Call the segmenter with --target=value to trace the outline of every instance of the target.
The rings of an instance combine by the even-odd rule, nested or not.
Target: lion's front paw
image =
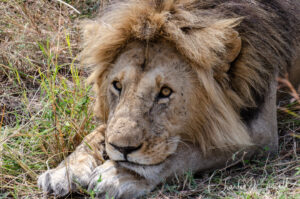
[[[135,198],[150,192],[153,186],[147,183],[146,180],[138,176],[123,168],[121,168],[114,162],[109,160],[102,165],[97,167],[92,174],[88,190],[93,193],[99,198],[103,198],[107,196],[110,198],[118,198],[127,199]]]
[[[65,167],[61,167],[61,168],[52,169],[47,171],[38,177],[38,184],[39,188],[43,190],[43,192],[48,194],[52,194],[56,196],[64,196],[68,194],[68,193],[76,190],[78,186],[83,187],[87,187],[90,177],[90,173],[92,172],[85,171],[87,172],[82,172],[81,175],[75,174],[74,169]]]

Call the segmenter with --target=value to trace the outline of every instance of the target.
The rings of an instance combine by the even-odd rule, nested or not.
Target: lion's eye
[[[169,97],[172,93],[173,92],[171,88],[167,87],[163,87],[160,92],[159,94],[159,98],[165,98]]]
[[[122,89],[122,84],[118,81],[113,81],[113,83],[112,83],[114,88],[120,92]]]

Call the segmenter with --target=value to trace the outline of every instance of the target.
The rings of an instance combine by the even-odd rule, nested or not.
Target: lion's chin
[[[150,160],[145,158],[133,158],[131,157],[125,158],[121,156],[117,156],[117,158],[114,157],[116,156],[109,156],[110,159],[114,161],[119,163],[121,165],[126,165],[124,164],[131,166],[144,166],[142,167],[149,166],[155,166],[159,165],[165,161],[170,155],[168,155],[164,157],[154,158]]]
[[[125,165],[130,166],[140,166],[145,167],[150,166],[148,167],[154,166],[158,166],[164,162],[165,160],[162,161],[158,163],[146,163],[148,164],[134,162],[130,161],[120,160],[122,161],[115,161],[118,162],[121,166]]]
[[[163,170],[165,166],[166,160],[156,164],[146,164],[148,165],[135,163],[130,162],[120,161],[119,164],[120,166],[138,174],[139,175],[151,181],[155,182],[158,178],[157,178],[162,170]]]

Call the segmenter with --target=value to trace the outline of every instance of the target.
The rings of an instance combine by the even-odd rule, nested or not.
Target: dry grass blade
[[[0,130],[1,130],[3,123],[4,116],[5,112],[5,106],[4,104],[2,111],[0,123]]]
[[[75,11],[76,13],[81,14],[78,10],[71,5],[61,0],[54,0],[61,3],[69,7]]]
[[[300,104],[300,99],[299,95],[296,90],[292,84],[288,79],[288,73],[287,75],[286,73],[285,78],[278,77],[277,80],[280,83],[288,87],[288,88],[291,92],[292,97],[299,102],[297,103]]]

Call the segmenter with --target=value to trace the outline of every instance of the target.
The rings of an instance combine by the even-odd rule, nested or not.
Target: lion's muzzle
[[[112,143],[109,143],[112,147],[118,151],[123,154],[125,161],[128,161],[127,156],[127,155],[131,153],[139,150],[142,146],[142,144],[137,147],[128,146],[126,147],[121,147],[116,145]]]

